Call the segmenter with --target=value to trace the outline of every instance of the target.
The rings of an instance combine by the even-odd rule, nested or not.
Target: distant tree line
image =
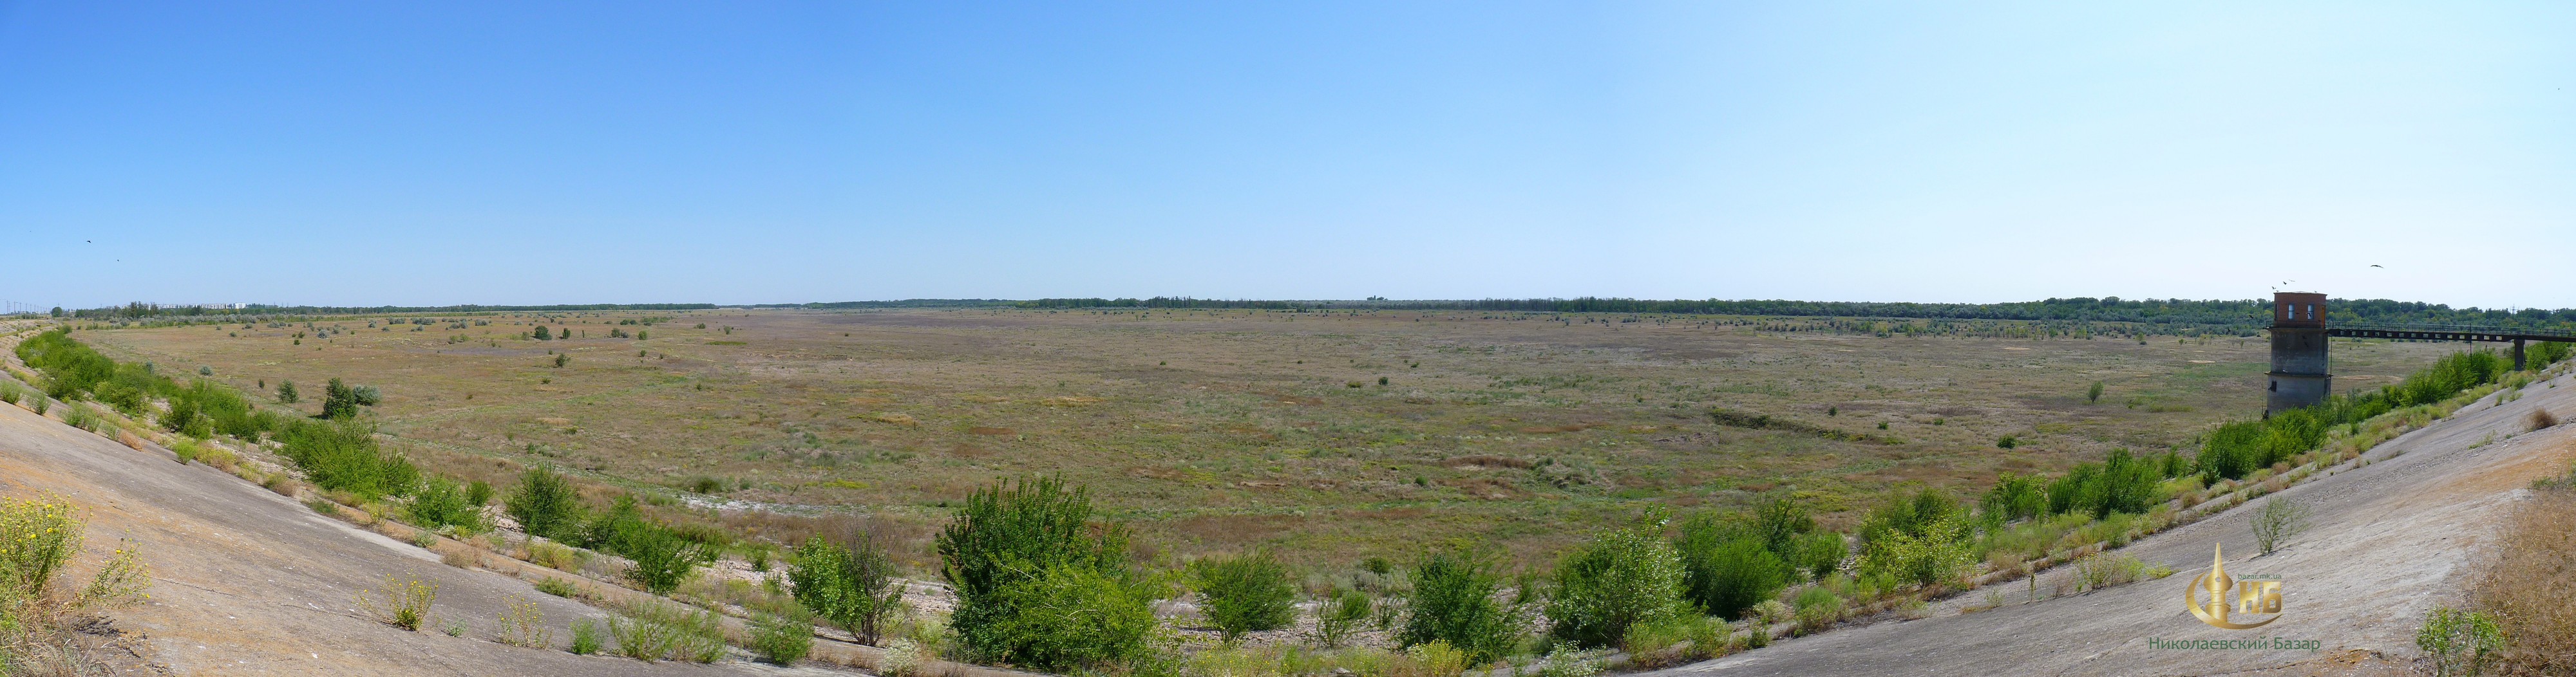
[[[2195,332],[2246,335],[2270,324],[2271,302],[2257,299],[2230,300],[2136,299],[2076,297],[1989,304],[1888,302],[1830,302],[1778,300],[1656,300],[1596,297],[1531,299],[1319,301],[1277,300],[1216,300],[1181,297],[1142,298],[1051,298],[1014,302],[1015,307],[1039,309],[1115,308],[1300,310],[1309,309],[1462,310],[1509,312],[1848,317],[2141,323],[2166,327],[2165,334],[2186,328]],[[2505,311],[2381,299],[2338,299],[2329,301],[2329,321],[2458,324],[2524,328],[2576,328],[2576,309]]]
[[[276,314],[325,315],[442,312],[559,312],[582,311],[683,310],[714,309],[717,305],[705,303],[524,305],[461,305],[426,307],[394,306],[349,307],[335,306],[286,306],[263,304],[248,304],[241,308],[209,308],[201,306],[169,306],[133,301],[125,305],[67,311],[69,316],[80,318],[140,318],[173,316],[188,317],[214,315],[272,315]]]

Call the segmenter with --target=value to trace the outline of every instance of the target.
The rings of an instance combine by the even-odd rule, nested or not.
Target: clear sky
[[[0,3],[0,299],[77,308],[130,301],[373,304],[822,301],[938,297],[1456,298],[1578,296],[1983,302],[2070,296],[2254,298],[2277,286],[2470,306],[2576,307],[2576,3],[1600,3],[554,3]]]

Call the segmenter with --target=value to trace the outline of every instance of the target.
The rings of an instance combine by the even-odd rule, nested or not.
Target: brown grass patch
[[[122,444],[136,450],[143,450],[147,443],[129,430],[119,430],[116,436],[116,440]]]
[[[893,399],[878,397],[854,397],[845,401],[849,404],[863,406],[873,406],[893,403]]]
[[[1486,455],[1462,456],[1443,459],[1441,465],[1459,469],[1478,470],[1493,468],[1528,469],[1534,467],[1535,463],[1525,459]]]
[[[569,425],[573,422],[570,419],[558,417],[540,417],[535,419],[539,423],[558,426]]]
[[[971,444],[957,443],[952,446],[949,452],[952,456],[960,458],[982,458],[992,455],[992,451]]]
[[[1548,426],[1528,426],[1519,428],[1518,432],[1526,434],[1545,434],[1579,432],[1591,428],[1595,424],[1583,423]]]
[[[2528,430],[2538,430],[2555,426],[2560,423],[2557,417],[2545,409],[2534,408],[2527,417]]]
[[[1045,397],[1038,402],[1043,406],[1062,407],[1073,407],[1086,406],[1104,401],[1103,398],[1080,396]]]
[[[1007,398],[973,394],[959,396],[958,399],[975,403],[996,404],[1009,402]]]
[[[919,425],[919,421],[911,415],[900,413],[879,413],[869,417],[871,420],[910,427]]]
[[[2519,507],[2506,523],[2498,560],[2474,589],[2477,604],[2500,618],[2509,641],[2500,661],[2500,674],[2525,675],[2576,675],[2576,562],[2570,562],[2569,553],[2576,552],[2576,489],[2563,485],[2535,492],[2534,498]]]
[[[1489,500],[1508,500],[1521,496],[1525,493],[1508,481],[1487,477],[1446,480],[1441,483],[1478,498]]]
[[[1016,432],[1013,428],[984,426],[969,427],[968,432],[975,435],[998,436],[1014,435]]]

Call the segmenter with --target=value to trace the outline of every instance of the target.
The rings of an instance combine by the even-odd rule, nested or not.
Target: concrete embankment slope
[[[541,593],[514,577],[444,566],[426,551],[319,515],[297,503],[205,466],[177,464],[165,451],[139,451],[12,406],[0,406],[0,495],[23,499],[41,491],[62,494],[84,510],[89,551],[77,560],[82,577],[121,536],[138,542],[155,578],[148,605],[110,613],[115,629],[147,635],[144,659],[181,675],[543,675],[557,677],[811,672],[841,674],[819,670],[786,670],[734,660],[710,666],[567,654],[570,620],[604,614],[583,604]],[[466,631],[457,638],[430,629],[409,633],[374,621],[354,603],[355,590],[381,587],[382,576],[410,572],[441,585],[432,614],[442,626],[450,619],[465,621]],[[505,594],[536,601],[554,632],[555,649],[522,648],[495,643]]]
[[[1707,662],[1658,671],[1655,675],[2031,675],[2406,674],[2405,663],[2414,657],[2413,632],[2423,614],[2436,603],[2456,603],[2506,511],[2535,478],[2564,472],[2576,454],[2576,424],[2525,433],[2529,411],[2543,407],[2563,418],[2576,418],[2576,381],[2563,377],[2527,387],[2521,400],[2499,404],[2493,396],[2374,450],[2371,463],[2290,489],[2282,494],[2314,506],[2313,526],[2275,554],[2259,557],[2248,522],[2260,500],[2134,543],[2122,552],[2174,567],[2175,575],[2100,591],[2023,604],[2029,584],[2018,580],[1994,587],[2010,601],[1997,609],[1962,614],[1962,600],[1983,600],[1983,589],[1941,605],[1927,618],[1827,632]],[[2229,575],[2276,574],[2283,580],[2284,612],[2270,624],[2251,630],[2220,630],[2190,616],[2183,598],[2191,580],[2210,568],[2213,546],[2223,546]],[[2151,650],[2151,640],[2318,640],[2320,650]],[[2066,571],[2044,573],[2038,588],[2049,592]]]

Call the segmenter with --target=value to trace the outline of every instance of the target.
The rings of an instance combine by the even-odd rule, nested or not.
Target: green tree
[[[505,500],[505,510],[527,534],[565,540],[581,521],[583,509],[577,491],[564,475],[543,467],[534,467],[522,474],[519,483]]]
[[[534,339],[542,341],[551,340],[553,336],[547,327],[542,325],[538,325],[533,330],[531,335]]]
[[[2086,396],[2088,404],[2096,403],[2100,400],[2104,393],[2105,387],[2105,383],[2101,381],[2095,381],[2089,386]]]
[[[296,388],[291,380],[282,380],[276,391],[276,397],[279,402],[291,404],[298,402],[300,398]]]
[[[1295,591],[1286,568],[1265,553],[1256,552],[1240,556],[1203,559],[1191,563],[1190,572],[1203,598],[1201,611],[1220,630],[1223,641],[1232,643],[1244,632],[1270,630],[1288,626],[1295,618]]]
[[[1555,570],[1553,592],[1545,614],[1553,621],[1552,636],[1587,647],[1611,646],[1623,639],[1631,626],[1662,621],[1685,613],[1683,599],[1684,569],[1679,553],[1658,534],[1661,519],[1651,519],[1600,534],[1585,547],[1564,557]]]
[[[791,594],[805,608],[848,631],[864,643],[874,645],[879,639],[881,621],[901,603],[901,588],[894,583],[892,558],[868,536],[860,535],[849,548],[815,535],[790,554],[788,574]]]
[[[326,385],[325,399],[321,417],[327,419],[346,419],[355,417],[362,405],[371,406],[375,399],[371,393],[362,393],[362,388],[353,388],[344,383],[342,379],[334,377]]]

